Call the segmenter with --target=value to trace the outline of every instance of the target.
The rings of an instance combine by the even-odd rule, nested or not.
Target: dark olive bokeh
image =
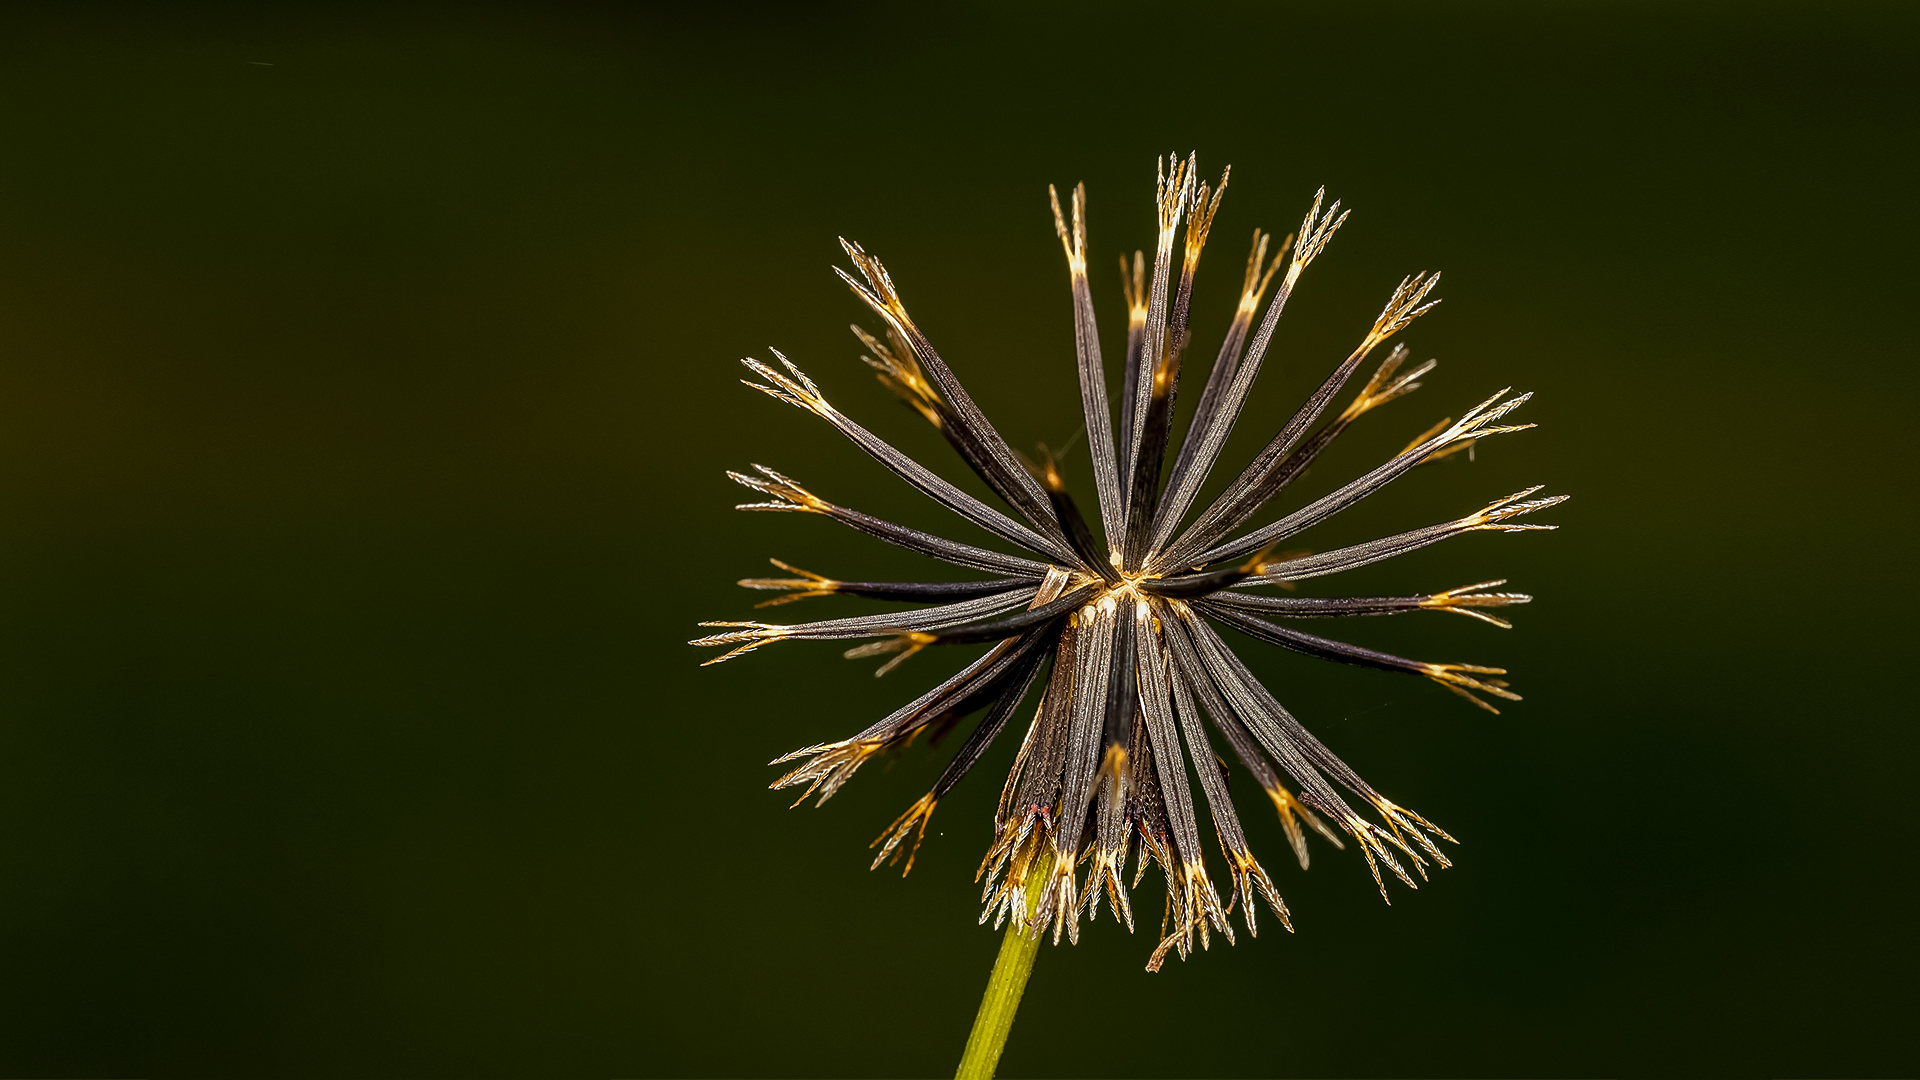
[[[1077,947],[1045,950],[1004,1062],[1005,1075],[1912,1074],[1913,1044],[1911,573],[1916,24],[1909,9],[1472,8],[837,11],[643,16],[603,8],[336,8],[302,14],[160,6],[7,10],[0,37],[0,1030],[4,1074],[945,1074],[956,1059],[999,937],[976,926],[974,875],[1009,745],[942,806],[911,878],[866,871],[865,844],[931,781],[953,742],[870,767],[820,812],[765,790],[776,753],[855,731],[961,661],[927,654],[880,682],[826,645],[788,645],[701,670],[696,621],[750,616],[735,580],[775,556],[831,574],[917,574],[919,563],[815,518],[740,515],[722,469],[766,462],[842,502],[932,528],[948,520],[816,421],[738,386],[736,358],[781,346],[854,415],[952,475],[952,455],[870,379],[844,326],[864,314],[828,272],[843,233],[886,258],[917,317],[1014,444],[1063,443],[1077,430],[1066,279],[1044,187],[1089,184],[1097,305],[1119,332],[1118,254],[1150,243],[1153,155],[1197,148],[1205,174],[1235,168],[1200,282],[1197,356],[1212,356],[1254,225],[1290,231],[1321,183],[1355,215],[1302,281],[1228,462],[1234,470],[1360,334],[1402,273],[1442,268],[1445,303],[1405,335],[1442,366],[1422,392],[1367,419],[1304,483],[1324,491],[1505,384],[1538,392],[1521,417],[1542,426],[1408,478],[1304,540],[1319,549],[1448,518],[1534,482],[1571,495],[1552,534],[1471,536],[1316,589],[1427,591],[1500,576],[1540,598],[1508,632],[1434,615],[1337,627],[1351,639],[1432,659],[1506,664],[1527,699],[1494,718],[1429,685],[1242,646],[1282,699],[1377,786],[1459,835],[1458,866],[1382,905],[1356,854],[1319,845],[1302,875],[1257,797],[1242,808],[1298,924],[1144,974],[1151,936],[1096,922]],[[1134,896],[1149,925],[1161,904],[1151,882]]]

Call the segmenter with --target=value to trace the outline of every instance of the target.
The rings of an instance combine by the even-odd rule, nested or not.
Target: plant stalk
[[[1041,944],[1041,933],[1031,926],[1039,895],[1053,869],[1054,857],[1049,844],[1031,864],[1024,903],[1028,919],[1009,924],[956,1074],[956,1080],[990,1080],[994,1075]]]

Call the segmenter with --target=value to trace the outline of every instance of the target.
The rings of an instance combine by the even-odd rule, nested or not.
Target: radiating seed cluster
[[[1263,686],[1218,632],[1218,626],[1321,659],[1422,676],[1493,712],[1483,695],[1517,701],[1495,667],[1419,662],[1293,629],[1293,620],[1446,610],[1507,628],[1490,610],[1530,600],[1491,581],[1421,596],[1325,598],[1257,593],[1377,562],[1467,532],[1551,529],[1513,519],[1564,500],[1517,492],[1461,518],[1329,552],[1277,552],[1278,547],[1417,467],[1518,427],[1498,422],[1528,399],[1501,392],[1430,429],[1378,468],[1270,523],[1234,536],[1360,416],[1417,388],[1434,361],[1407,368],[1405,347],[1395,346],[1345,408],[1314,428],[1372,352],[1430,307],[1439,274],[1403,279],[1363,339],[1219,496],[1196,511],[1196,500],[1240,414],[1293,288],[1348,216],[1317,195],[1297,234],[1278,241],[1256,229],[1237,307],[1180,445],[1170,446],[1194,277],[1228,178],[1211,191],[1189,159],[1162,159],[1157,182],[1158,236],[1150,274],[1142,251],[1120,261],[1128,310],[1127,350],[1114,415],[1088,281],[1083,187],[1073,192],[1070,224],[1055,194],[1052,208],[1070,274],[1082,411],[1097,490],[1100,536],[1078,510],[1050,456],[1034,465],[1014,453],[909,316],[887,271],[857,244],[841,241],[860,278],[836,271],[880,319],[881,334],[854,327],[881,382],[936,428],[1010,512],[988,506],[900,452],[837,410],[807,375],[776,351],[779,368],[747,358],[756,389],[822,417],[909,484],[1024,554],[1006,554],[908,528],[829,502],[767,466],[729,476],[767,498],[739,508],[825,515],[880,540],[991,576],[959,582],[871,582],[834,579],[773,561],[792,577],[743,579],[744,587],[785,592],[762,607],[833,593],[928,604],[912,611],[793,624],[714,622],[728,629],[693,644],[735,646],[713,664],[781,639],[868,640],[847,657],[887,656],[882,675],[930,645],[983,644],[989,648],[963,670],[852,737],[801,748],[774,763],[799,763],[772,785],[828,799],[870,758],[979,712],[980,719],[933,787],[879,837],[875,862],[912,860],[938,801],[978,762],[1037,684],[1043,687],[999,799],[992,842],[980,866],[984,921],[1028,923],[1027,889],[1039,890],[1030,930],[1072,937],[1106,903],[1132,929],[1130,890],[1157,863],[1169,894],[1149,970],[1218,932],[1233,940],[1228,916],[1237,904],[1247,932],[1256,933],[1255,893],[1291,929],[1286,905],[1250,850],[1231,799],[1216,735],[1272,801],[1301,868],[1308,866],[1307,829],[1344,848],[1343,835],[1358,844],[1385,898],[1382,864],[1404,884],[1450,862],[1434,843],[1447,833],[1379,794],[1301,725]],[[1192,785],[1197,780],[1230,881],[1225,904],[1207,868]]]

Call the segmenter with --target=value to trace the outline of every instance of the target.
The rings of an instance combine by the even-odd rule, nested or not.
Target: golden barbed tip
[[[802,784],[809,785],[792,805],[796,807],[819,789],[820,795],[816,806],[824,804],[868,760],[888,745],[884,739],[867,738],[817,745],[792,752],[775,760],[775,764],[811,755],[812,759],[782,776],[771,785],[774,790]]]
[[[1501,711],[1472,692],[1477,691],[1508,700],[1516,701],[1523,700],[1520,695],[1509,690],[1504,680],[1483,680],[1472,677],[1478,675],[1506,675],[1506,669],[1466,664],[1424,664],[1422,674],[1484,709],[1497,715]]]
[[[847,649],[842,656],[847,659],[859,659],[897,652],[901,653],[873,672],[876,678],[881,677],[893,670],[912,656],[939,640],[936,635],[924,632],[908,632]]]
[[[898,848],[908,833],[917,829],[917,834],[909,850],[905,852],[906,864],[902,872],[903,877],[910,873],[919,847],[924,838],[927,823],[939,802],[930,791],[918,799],[869,845],[869,849],[884,844],[870,866],[870,870],[875,870],[891,856],[891,864],[898,864],[902,854]]]
[[[781,605],[803,599],[831,595],[837,591],[842,582],[788,564],[778,559],[769,558],[769,562],[778,568],[803,576],[796,578],[751,578],[739,579],[737,583],[741,587],[759,590],[789,590],[792,594],[767,600],[755,605],[756,609]]]
[[[699,666],[711,666],[737,657],[753,650],[765,642],[756,641],[738,647],[720,656],[702,662]],[[689,644],[699,644],[699,642],[693,642]]]
[[[819,743],[797,749],[772,759],[768,765],[779,765],[805,757],[813,757],[845,745],[844,742]],[[782,786],[781,781],[777,780],[769,785],[770,789],[776,789]]]
[[[1425,608],[1448,611],[1480,620],[1504,629],[1512,629],[1512,624],[1506,620],[1476,609],[1531,603],[1531,595],[1520,593],[1484,593],[1477,591],[1503,585],[1507,579],[1496,579],[1438,593],[1421,599],[1418,606]]]
[[[787,636],[789,628],[785,626],[748,621],[710,621],[697,624],[704,627],[742,627],[746,629],[694,639],[689,644],[703,647],[738,644],[737,648],[721,656],[703,662],[700,666],[710,666],[744,654],[772,641],[781,640]]]

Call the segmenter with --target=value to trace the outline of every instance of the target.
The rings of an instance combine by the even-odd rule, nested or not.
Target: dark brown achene
[[[848,657],[891,655],[881,674],[930,645],[990,644],[967,668],[850,738],[801,748],[775,761],[800,764],[772,784],[828,799],[868,758],[978,711],[984,715],[931,789],[878,838],[875,863],[912,859],[938,802],[982,757],[1037,682],[1044,688],[1000,797],[992,842],[980,867],[985,920],[1026,922],[1029,873],[1040,895],[1031,928],[1077,939],[1079,917],[1095,918],[1102,896],[1131,929],[1129,890],[1155,861],[1166,875],[1169,903],[1149,969],[1218,931],[1233,940],[1227,916],[1236,904],[1249,934],[1256,932],[1255,892],[1291,930],[1285,903],[1249,849],[1203,717],[1272,801],[1303,869],[1309,828],[1341,848],[1343,833],[1357,842],[1385,897],[1382,865],[1407,886],[1430,865],[1451,865],[1434,841],[1451,836],[1378,793],[1303,727],[1255,677],[1217,632],[1216,624],[1313,657],[1425,677],[1492,711],[1486,697],[1519,700],[1493,667],[1419,662],[1291,629],[1288,620],[1448,610],[1506,628],[1490,609],[1529,601],[1492,581],[1422,596],[1314,598],[1253,592],[1370,564],[1466,532],[1550,529],[1512,519],[1562,501],[1519,491],[1462,518],[1330,552],[1271,554],[1277,546],[1420,465],[1521,427],[1497,423],[1529,398],[1501,392],[1430,430],[1382,466],[1270,524],[1230,538],[1361,415],[1420,386],[1433,361],[1402,371],[1408,353],[1396,346],[1343,411],[1309,433],[1370,353],[1430,307],[1437,275],[1403,279],[1363,339],[1220,496],[1190,514],[1239,415],[1295,283],[1347,218],[1317,195],[1298,232],[1267,258],[1272,237],[1256,230],[1238,307],[1180,446],[1169,446],[1193,278],[1228,176],[1210,193],[1191,158],[1160,166],[1158,242],[1149,278],[1142,252],[1122,264],[1130,321],[1116,432],[1087,277],[1083,188],[1073,192],[1070,224],[1054,196],[1054,216],[1070,269],[1082,406],[1096,484],[1101,539],[1078,509],[1050,459],[1033,468],[1011,450],[909,316],[885,268],[858,245],[841,241],[861,278],[838,273],[882,321],[883,337],[855,328],[884,384],[933,425],[1015,516],[976,500],[837,411],[798,367],[774,351],[782,370],[748,358],[756,389],[822,417],[912,486],[1026,554],[1006,554],[909,529],[826,501],[769,467],[729,476],[768,497],[740,509],[819,513],[898,546],[993,576],[986,580],[933,583],[846,582],[774,562],[794,577],[743,579],[741,586],[787,593],[763,606],[836,593],[930,604],[914,611],[793,624],[730,622],[693,644],[735,646],[712,664],[782,639],[865,640]],[[1190,777],[1197,778],[1231,881],[1224,906],[1207,868]],[[1279,282],[1256,330],[1253,319],[1276,275]],[[1130,884],[1123,868],[1136,839],[1139,853]]]

